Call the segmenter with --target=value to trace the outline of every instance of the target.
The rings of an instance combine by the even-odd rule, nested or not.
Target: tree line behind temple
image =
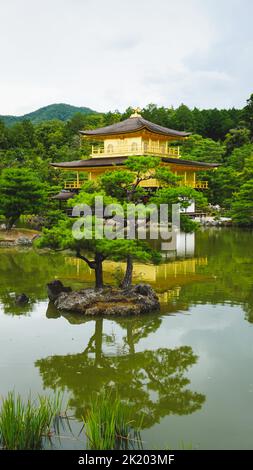
[[[253,225],[253,93],[242,109],[212,109],[208,110],[190,109],[183,104],[176,109],[161,107],[151,104],[144,108],[141,113],[144,118],[160,125],[174,129],[188,131],[193,134],[184,142],[180,144],[182,158],[186,159],[220,163],[221,165],[216,171],[200,174],[199,179],[208,180],[210,188],[204,192],[210,204],[221,206],[223,214],[231,215],[235,223],[241,225]],[[80,143],[79,130],[83,128],[91,129],[108,125],[118,122],[130,116],[133,109],[129,108],[123,113],[115,112],[87,114],[76,113],[67,121],[56,120],[44,121],[34,125],[30,120],[22,120],[9,127],[0,119],[0,214],[4,215],[6,205],[11,198],[17,198],[17,187],[28,186],[27,181],[29,181],[30,192],[36,191],[38,200],[42,200],[40,191],[49,196],[54,194],[63,187],[64,180],[72,177],[71,174],[57,171],[50,167],[50,162],[68,161],[82,159],[90,154],[90,144],[85,142]],[[44,206],[43,213],[56,209],[56,202],[51,201]],[[29,203],[25,202],[24,207],[24,214],[29,213]],[[30,208],[31,212],[42,211],[34,206]]]

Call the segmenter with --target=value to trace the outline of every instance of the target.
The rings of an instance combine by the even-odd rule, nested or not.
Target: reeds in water
[[[43,449],[46,440],[50,439],[52,428],[55,418],[60,415],[62,399],[58,393],[54,398],[43,397],[41,396],[34,402],[30,397],[25,403],[19,394],[17,395],[13,392],[9,392],[6,398],[3,399],[0,410],[0,444],[3,449],[14,450],[26,450]]]
[[[83,418],[85,431],[88,443],[88,448],[99,450],[106,450],[121,449],[136,448],[140,449],[142,446],[140,435],[141,422],[137,424],[132,418],[130,408],[127,403],[123,403],[117,396],[113,397],[111,393],[107,394],[103,393],[98,396],[94,397],[87,412],[85,417]]]

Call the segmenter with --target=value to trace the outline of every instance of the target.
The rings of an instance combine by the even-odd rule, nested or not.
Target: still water
[[[73,429],[79,429],[82,415],[94,392],[98,392],[105,387],[117,387],[120,397],[128,400],[135,416],[144,416],[141,434],[145,448],[162,449],[186,447],[201,449],[253,449],[253,234],[249,231],[213,228],[181,240],[177,257],[155,267],[138,264],[135,270],[136,279],[148,282],[158,291],[162,305],[161,313],[135,318],[87,319],[71,314],[60,315],[52,306],[48,305],[45,286],[48,281],[58,278],[75,288],[89,285],[92,281],[92,274],[84,263],[66,254],[36,251],[29,249],[0,249],[0,395],[5,396],[8,391],[14,389],[25,397],[39,393],[50,394],[55,390],[62,390],[75,419]],[[117,265],[109,262],[105,266],[107,283],[116,282],[119,275]],[[32,299],[27,307],[15,307],[14,294],[24,292]],[[81,437],[78,441],[64,438],[59,446],[66,448],[85,448]]]

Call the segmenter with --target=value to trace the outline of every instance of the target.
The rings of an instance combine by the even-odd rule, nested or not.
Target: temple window
[[[166,150],[166,148],[165,144],[161,144],[160,147],[160,152],[163,154],[165,154]]]
[[[107,147],[107,152],[109,153],[113,153],[113,145],[111,144],[110,143]]]

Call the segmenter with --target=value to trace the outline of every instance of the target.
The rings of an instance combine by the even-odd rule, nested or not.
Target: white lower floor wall
[[[189,201],[190,205],[185,209],[186,208],[180,208],[180,212],[183,213],[191,213],[195,212],[195,200],[193,200]]]

